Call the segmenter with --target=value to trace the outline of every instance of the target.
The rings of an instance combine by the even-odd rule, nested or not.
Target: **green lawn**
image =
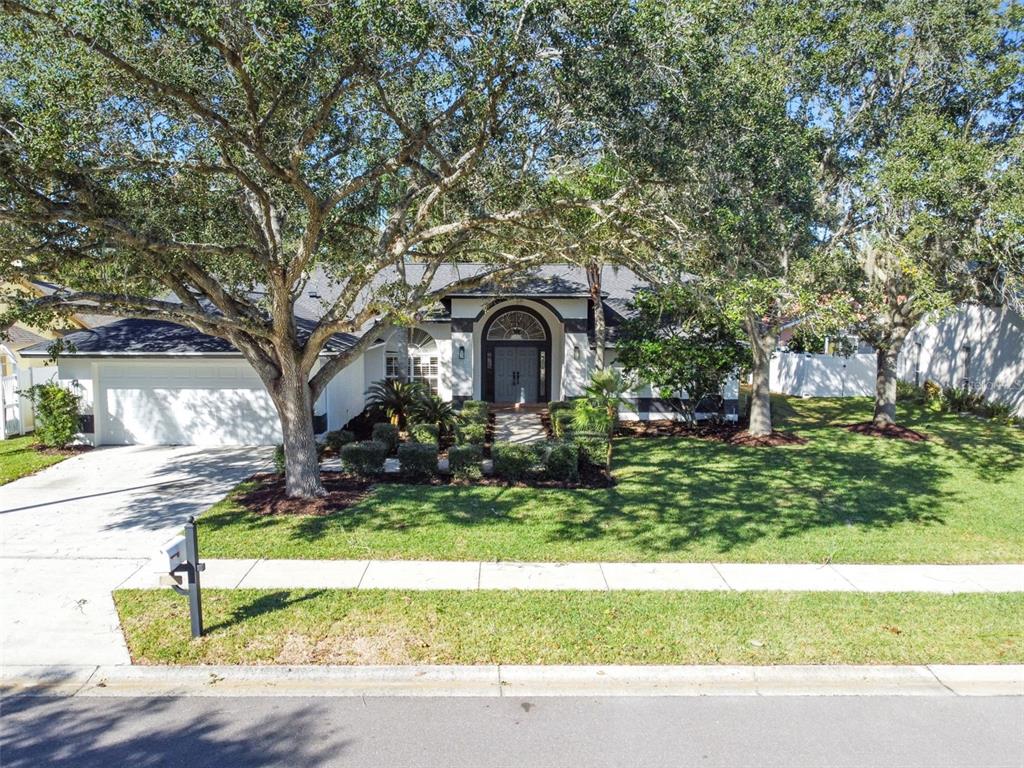
[[[804,447],[744,448],[697,440],[668,438],[620,440],[614,471],[620,482],[611,490],[547,490],[525,488],[382,485],[360,505],[333,516],[260,517],[244,512],[228,498],[202,516],[201,547],[206,557],[483,559],[560,561],[937,562],[962,563],[1024,561],[1024,432],[1017,428],[971,418],[901,410],[903,421],[931,436],[927,443],[912,443],[856,435],[834,426],[868,418],[871,404],[867,399],[777,399],[777,427],[794,430],[810,440]]]
[[[1024,663],[1024,594],[944,595],[920,594],[641,592],[412,592],[321,590],[204,590],[204,613],[208,636],[191,642],[186,600],[168,591],[116,591],[115,600],[134,663],[149,664],[798,664]]]
[[[30,435],[2,440],[0,440],[0,485],[7,483],[33,473],[64,460],[68,456],[58,453],[44,453],[36,450],[34,438]]]

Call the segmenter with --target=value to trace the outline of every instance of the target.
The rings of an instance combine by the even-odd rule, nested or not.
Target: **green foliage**
[[[572,438],[578,449],[580,461],[595,467],[608,468],[608,441],[603,437],[592,437],[577,435]]]
[[[940,409],[945,412],[956,413],[968,412],[978,410],[984,404],[984,399],[980,394],[973,392],[968,387],[946,387],[941,390]]]
[[[398,446],[398,457],[401,472],[404,476],[421,479],[430,477],[437,471],[438,457],[436,443],[406,443]]]
[[[337,454],[340,450],[342,446],[355,441],[355,435],[352,431],[341,429],[328,432],[325,437],[325,445],[330,449]]]
[[[409,434],[412,440],[417,443],[432,444],[438,444],[439,432],[437,425],[426,423],[421,424],[415,424],[410,427]]]
[[[366,392],[366,405],[373,412],[386,416],[398,428],[404,428],[413,414],[422,406],[430,393],[423,383],[417,381],[407,382],[396,380],[381,380],[371,385]]]
[[[433,426],[437,432],[435,439],[439,436],[453,433],[459,422],[459,418],[453,408],[451,403],[443,400],[437,395],[427,392],[423,398],[413,404],[411,411],[411,420],[417,424]]]
[[[579,467],[580,453],[579,446],[571,441],[566,442],[539,443],[536,449],[546,477],[553,480],[568,482],[577,482],[579,478]]]
[[[484,401],[470,400],[463,403],[460,415],[463,421],[471,423],[487,424],[489,417],[489,404]]]
[[[286,459],[285,448],[281,443],[275,446],[273,457],[273,463],[275,468],[275,472],[279,475],[284,475],[286,470]]]
[[[341,447],[340,456],[342,463],[346,470],[364,476],[370,477],[380,474],[383,470],[385,459],[390,452],[389,446],[379,441],[366,441],[349,443]]]
[[[453,477],[460,479],[475,479],[481,477],[481,463],[483,459],[483,451],[481,445],[468,444],[449,447],[448,451],[449,469]]]
[[[371,434],[371,440],[380,442],[386,446],[389,454],[394,453],[398,447],[400,438],[398,427],[393,424],[384,422],[380,422],[373,426]]]
[[[548,409],[549,415],[553,416],[556,412],[568,410],[571,408],[571,404],[567,401],[563,400],[551,401],[548,404]]]
[[[456,434],[458,443],[461,444],[483,445],[486,440],[486,425],[479,423],[468,423],[459,427]]]
[[[742,331],[738,324],[716,308],[715,304],[690,287],[677,285],[637,293],[633,302],[635,314],[624,323],[618,345],[619,361],[628,373],[661,388],[663,397],[678,398],[678,391],[687,392],[690,412],[705,395],[719,394],[727,377],[750,363],[749,347],[742,342]]]
[[[827,340],[829,354],[836,356],[849,357],[857,351],[856,341],[842,333],[831,335],[819,333],[812,328],[799,326],[787,344],[789,351],[793,352],[813,354],[824,354]]]
[[[595,370],[588,385],[584,389],[584,401],[593,408],[605,412],[605,427],[610,435],[617,431],[619,410],[623,407],[634,411],[636,406],[624,396],[632,386],[630,379],[620,371],[611,369]],[[574,412],[585,413],[585,409],[577,408],[581,400],[574,402]],[[586,416],[578,427],[586,430]]]
[[[568,437],[572,433],[574,418],[574,411],[570,405],[566,403],[566,407],[552,412],[551,417],[552,430],[556,439],[562,440]]]
[[[81,397],[70,390],[55,383],[47,383],[33,386],[24,393],[33,401],[36,422],[35,435],[42,444],[51,448],[65,448],[73,442],[79,431]]]
[[[528,445],[504,442],[496,442],[491,449],[495,476],[513,483],[523,481],[537,464],[537,457],[533,448]]]

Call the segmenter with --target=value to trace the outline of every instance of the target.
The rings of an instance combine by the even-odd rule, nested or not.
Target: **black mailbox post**
[[[200,573],[205,570],[205,566],[199,562],[197,531],[197,526],[194,517],[189,517],[184,527],[184,542],[185,556],[184,561],[171,571],[171,575],[185,574],[187,587],[181,587],[179,582],[171,586],[177,593],[188,597],[190,610],[191,632],[193,638],[200,638],[203,633],[200,578]]]

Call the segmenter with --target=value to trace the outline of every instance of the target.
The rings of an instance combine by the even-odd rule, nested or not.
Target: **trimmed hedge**
[[[438,463],[437,443],[406,443],[399,446],[398,453],[401,474],[408,477],[417,478],[428,478],[436,472]]]
[[[580,461],[586,462],[591,465],[598,467],[605,467],[607,455],[607,440],[591,437],[586,438],[576,437],[572,440],[578,448]]]
[[[521,481],[526,477],[537,463],[537,457],[533,446],[504,442],[497,442],[492,447],[491,451],[494,467],[494,472],[497,477],[513,482]]]
[[[437,443],[439,440],[439,431],[437,426],[432,424],[415,424],[409,430],[410,438],[417,443]]]
[[[572,434],[573,411],[567,406],[566,408],[557,410],[551,413],[551,419],[552,431],[557,439],[564,440]]]
[[[397,426],[387,422],[380,422],[373,425],[371,436],[373,441],[382,443],[387,446],[389,454],[394,452],[397,448],[399,443],[399,430]]]
[[[474,423],[470,423],[462,426],[457,430],[457,437],[459,444],[484,445],[486,438],[486,425]]]
[[[450,447],[448,451],[449,469],[453,477],[461,479],[475,479],[481,477],[481,463],[483,459],[483,451],[481,445],[468,444]]]
[[[383,442],[372,440],[345,444],[341,449],[340,456],[343,466],[350,471],[365,476],[371,476],[379,474],[383,471],[384,462],[389,452],[388,446]]]
[[[336,453],[340,453],[341,447],[349,443],[355,442],[355,435],[351,430],[340,429],[326,433],[324,444]]]
[[[571,442],[550,442],[538,444],[537,449],[538,455],[544,467],[545,475],[552,480],[567,482],[577,482],[579,478],[579,468],[580,450],[578,444]]]
[[[460,413],[463,420],[468,423],[473,423],[486,424],[489,416],[489,405],[486,401],[468,400],[463,403]]]
[[[548,408],[549,414],[553,416],[556,412],[571,409],[571,403],[564,400],[560,400],[556,401],[550,401],[548,404]]]

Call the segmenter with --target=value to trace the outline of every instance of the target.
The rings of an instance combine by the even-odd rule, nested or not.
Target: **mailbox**
[[[161,574],[160,583],[170,587],[177,593],[188,597],[189,602],[192,637],[201,637],[203,632],[200,584],[200,573],[205,570],[205,565],[199,562],[198,541],[195,519],[190,517],[184,527],[183,535],[178,536],[162,545],[154,559],[155,570]]]
[[[187,562],[186,549],[186,541],[184,536],[180,535],[162,545],[154,558],[156,572],[163,574],[169,574],[175,571],[182,565]]]

